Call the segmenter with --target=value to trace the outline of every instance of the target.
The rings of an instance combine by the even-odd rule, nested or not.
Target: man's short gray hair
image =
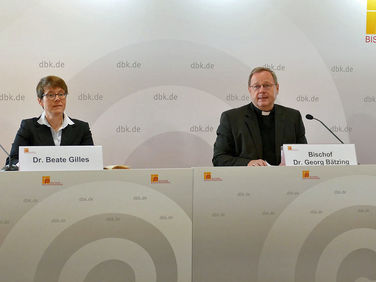
[[[255,68],[251,71],[251,72],[249,76],[248,85],[248,86],[252,86],[249,84],[251,84],[251,80],[252,76],[256,73],[259,73],[264,71],[269,72],[272,76],[275,84],[279,84],[278,83],[277,77],[274,71],[269,68],[263,67],[257,67]]]

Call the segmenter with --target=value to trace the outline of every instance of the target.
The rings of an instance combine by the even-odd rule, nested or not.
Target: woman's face
[[[52,87],[46,86],[48,87],[44,87],[44,94],[42,98],[43,99],[38,98],[38,102],[43,108],[48,116],[56,116],[61,115],[64,113],[66,104],[66,96],[59,97],[59,96],[55,94],[66,94],[64,90],[62,88],[58,87]]]

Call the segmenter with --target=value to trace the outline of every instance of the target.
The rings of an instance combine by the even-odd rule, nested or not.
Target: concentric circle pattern
[[[191,182],[185,183],[185,176],[180,183],[157,184],[150,186],[131,181],[124,181],[124,176],[118,175],[122,180],[105,180],[91,181],[93,173],[87,172],[85,181],[85,174],[75,173],[66,175],[82,178],[78,181],[83,183],[65,187],[64,182],[58,187],[44,187],[34,181],[36,174],[25,176],[24,185],[29,182],[29,188],[36,192],[47,189],[54,189],[55,193],[40,199],[12,226],[0,248],[0,266],[2,279],[9,281],[31,281],[35,282],[56,281],[62,282],[81,281],[89,282],[104,281],[189,282],[191,275],[191,238],[192,223],[185,210],[172,199],[183,199],[189,205],[191,198]],[[18,202],[28,191],[20,189],[15,198],[6,205],[11,206],[13,201]],[[141,173],[141,182],[150,182],[151,171]],[[174,172],[163,173],[170,179],[176,177]],[[181,191],[171,193],[169,198],[167,191],[176,191],[177,188]],[[138,177],[141,172],[136,172],[132,177]],[[100,172],[105,178],[106,172]],[[180,170],[176,175],[183,175]],[[50,177],[57,177],[59,172]],[[185,172],[191,174],[190,169]]]

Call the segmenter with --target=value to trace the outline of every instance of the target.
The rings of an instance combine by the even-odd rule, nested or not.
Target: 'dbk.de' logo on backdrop
[[[376,45],[376,0],[368,0],[367,3],[366,25],[366,31],[365,42],[368,43],[375,43]]]

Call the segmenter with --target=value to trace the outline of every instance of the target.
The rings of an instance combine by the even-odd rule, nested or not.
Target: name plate
[[[357,161],[355,149],[355,144],[287,144],[283,145],[282,156],[282,161],[284,157],[286,167],[287,166],[322,166],[349,165],[357,165]]]
[[[103,159],[102,146],[19,146],[19,161],[20,171],[55,171],[78,170],[103,170]]]

